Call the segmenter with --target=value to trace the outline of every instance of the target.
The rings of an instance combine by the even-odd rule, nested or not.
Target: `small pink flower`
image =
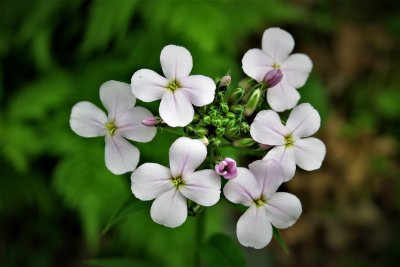
[[[157,124],[157,122],[158,124],[160,120],[156,117],[154,116],[150,116],[152,117],[148,117],[142,120],[142,124],[146,126],[156,126]]]
[[[220,175],[227,179],[232,179],[237,177],[237,170],[236,161],[230,158],[227,157],[222,161],[215,165],[215,171]]]

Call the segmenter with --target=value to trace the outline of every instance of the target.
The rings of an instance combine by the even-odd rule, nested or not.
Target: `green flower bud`
[[[233,146],[241,148],[242,147],[247,147],[251,146],[256,143],[255,142],[252,138],[244,138],[237,140],[233,142]]]
[[[212,120],[211,124],[215,127],[222,127],[223,125],[222,120],[220,119],[214,119],[216,120]]]
[[[227,103],[221,103],[220,105],[222,112],[226,113],[229,112],[229,107]]]
[[[228,101],[231,103],[238,103],[241,99],[243,96],[245,92],[242,88],[236,88],[236,89],[232,91],[228,98]]]
[[[239,127],[232,127],[230,128],[226,131],[226,134],[229,136],[236,136],[239,132],[240,131]]]
[[[210,116],[207,115],[203,117],[203,120],[204,124],[209,125],[211,123],[211,119]]]
[[[223,136],[225,132],[225,128],[217,128],[215,131],[216,135],[219,136]]]
[[[203,127],[196,127],[194,130],[195,134],[199,136],[203,136],[208,134],[208,129]]]
[[[261,90],[259,89],[257,89],[253,91],[248,100],[245,106],[244,115],[247,116],[251,116],[259,104],[260,103],[261,95]]]
[[[215,146],[219,146],[221,144],[221,140],[218,138],[210,138],[209,141],[210,145]]]
[[[240,127],[243,131],[247,131],[246,132],[250,130],[250,127],[247,122],[242,122],[240,126]]]
[[[230,107],[230,110],[234,113],[239,114],[243,112],[244,108],[244,106],[240,105],[234,105]]]
[[[230,112],[229,111],[226,115],[227,118],[233,120],[237,117],[236,116],[234,113]]]
[[[229,121],[226,125],[227,128],[231,128],[235,127],[237,123],[236,120],[229,120]]]

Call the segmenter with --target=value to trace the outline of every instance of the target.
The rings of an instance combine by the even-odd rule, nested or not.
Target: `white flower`
[[[278,28],[269,28],[264,33],[262,39],[262,49],[251,49],[246,52],[242,60],[242,67],[244,72],[250,77],[260,82],[264,80],[268,72],[278,68],[282,71],[283,77],[279,83],[267,90],[267,99],[271,108],[279,112],[293,108],[301,97],[296,89],[302,87],[306,81],[312,68],[312,63],[309,57],[303,54],[293,54],[289,56],[294,47],[294,38],[287,32]]]
[[[274,110],[265,110],[258,113],[250,127],[250,133],[253,139],[259,143],[274,146],[263,159],[274,159],[280,162],[284,168],[284,181],[288,181],[294,176],[296,165],[305,170],[310,171],[320,168],[326,153],[325,145],[318,139],[310,137],[320,128],[320,117],[317,111],[308,103],[304,103],[295,107],[291,112],[285,126],[281,122],[279,115]]]
[[[171,146],[169,151],[170,169],[159,164],[153,163],[146,163],[138,167],[132,174],[131,178],[132,184],[131,188],[134,195],[141,200],[151,200],[155,199],[151,208],[151,217],[156,223],[172,228],[177,227],[184,223],[187,217],[187,198],[203,206],[211,206],[217,203],[220,197],[221,180],[219,176],[214,170],[208,169],[197,171],[194,170],[200,166],[207,156],[207,150],[205,145],[199,140],[195,140],[185,137],[180,137]]]
[[[291,194],[283,192],[276,192],[278,188],[283,182],[283,170],[281,164],[274,160],[258,160],[249,165],[249,170],[245,168],[238,168],[238,176],[234,179],[228,181],[223,190],[225,197],[230,201],[234,203],[238,203],[249,207],[245,213],[239,219],[236,230],[238,239],[241,244],[245,246],[260,249],[266,246],[271,240],[273,231],[271,224],[277,228],[286,228],[292,226],[300,216],[302,211],[301,203],[297,197]]]
[[[200,107],[211,103],[214,98],[216,86],[214,82],[211,78],[200,75],[193,75],[189,76],[193,66],[192,57],[189,51],[183,47],[172,45],[167,45],[161,52],[160,59],[164,77],[149,69],[142,69],[135,72],[132,77],[131,84],[133,94],[139,99],[145,102],[149,102],[161,99],[159,111],[161,117],[170,127],[184,126],[188,125],[193,119],[194,113],[193,105]]]
[[[70,120],[70,126],[75,133],[83,137],[90,137],[105,136],[105,162],[108,169],[115,174],[122,174],[134,170],[138,163],[140,154],[138,149],[125,139],[141,142],[148,142],[152,140],[156,133],[156,128],[143,125],[142,120],[151,116],[151,112],[142,107],[134,107],[136,100],[131,91],[129,84],[115,81],[107,81],[100,88],[100,98],[104,106],[108,112],[108,116],[100,109],[92,103],[85,101],[75,104],[72,110]]]

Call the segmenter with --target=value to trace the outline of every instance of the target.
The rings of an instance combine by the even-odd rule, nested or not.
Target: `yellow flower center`
[[[173,185],[176,187],[178,187],[184,184],[183,181],[184,180],[180,177],[173,177],[172,180]]]
[[[280,67],[280,65],[276,63],[273,63],[272,67],[275,69],[281,68]]]
[[[264,205],[265,203],[265,202],[261,197],[260,199],[254,200],[254,203],[259,207]]]
[[[117,129],[117,127],[115,123],[116,122],[107,122],[105,125],[105,126],[108,130],[111,136],[113,136],[115,133]]]
[[[179,88],[180,86],[180,84],[175,80],[171,82],[170,82],[167,87],[167,88],[173,92]]]
[[[290,147],[293,146],[294,142],[293,137],[290,133],[288,136],[287,134],[284,138],[285,140],[285,145],[286,147]]]

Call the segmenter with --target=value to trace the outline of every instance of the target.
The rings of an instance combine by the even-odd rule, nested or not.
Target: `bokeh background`
[[[131,75],[141,67],[160,71],[159,56],[162,47],[168,44],[184,45],[194,56],[194,72],[217,78],[230,71],[234,84],[246,76],[241,70],[241,58],[249,48],[260,47],[262,33],[268,27],[279,26],[292,33],[296,41],[295,52],[307,53],[314,61],[314,69],[306,85],[301,90],[301,102],[310,102],[319,110],[323,121],[318,137],[327,144],[327,155],[322,168],[314,172],[297,171],[296,177],[282,188],[297,195],[303,203],[303,213],[296,225],[281,232],[291,253],[286,254],[274,239],[266,249],[252,250],[236,245],[235,224],[240,212],[224,201],[206,211],[206,238],[221,232],[234,239],[232,251],[202,250],[203,263],[207,266],[222,266],[209,258],[226,258],[226,266],[246,266],[243,261],[230,261],[242,252],[249,266],[396,266],[400,261],[400,166],[399,162],[400,120],[400,2],[395,0],[366,1],[362,0],[221,1],[188,1],[82,0],[54,1],[2,0],[0,4],[0,98],[1,109],[0,148],[0,267],[56,266],[61,267],[90,266],[113,267],[136,266],[191,266],[195,244],[195,218],[189,218],[181,228],[170,229],[159,226],[151,221],[148,208],[131,206],[119,219],[115,217],[116,212],[131,199],[129,174],[115,177],[104,166],[104,142],[102,138],[86,139],[75,135],[70,129],[68,121],[71,108],[78,101],[87,100],[101,106],[98,96],[99,86],[108,79],[130,82]],[[160,131],[151,143],[140,145],[142,162],[150,161],[166,164],[169,144],[177,137]],[[249,160],[246,155],[236,154],[243,164]],[[156,104],[142,104],[156,112]],[[103,231],[111,219],[111,229]]]

